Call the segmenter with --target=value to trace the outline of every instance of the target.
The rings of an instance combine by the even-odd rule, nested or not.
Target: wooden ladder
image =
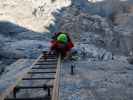
[[[22,74],[16,78],[16,80],[15,84],[12,85],[7,87],[1,94],[0,92],[0,100],[59,100],[59,85],[60,75],[61,59],[61,55],[51,54],[46,53],[48,52],[43,52],[34,62],[30,67],[27,67],[23,73],[24,74]],[[37,93],[35,92],[34,91],[33,96],[29,96],[27,97],[24,95],[21,96],[17,94],[23,90],[29,91],[28,92],[28,94],[32,95],[33,90],[40,91],[44,91],[44,94],[43,97],[40,93],[41,96],[36,96]],[[26,82],[31,85],[19,85],[24,82],[25,80]],[[48,84],[51,82],[53,84]],[[47,59],[45,59],[46,57],[47,54]],[[31,94],[30,92],[31,90]],[[3,83],[4,85],[4,82]]]

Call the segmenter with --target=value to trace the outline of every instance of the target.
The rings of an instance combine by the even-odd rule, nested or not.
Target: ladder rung
[[[54,55],[58,55],[56,53],[50,54],[52,53],[48,53],[48,51],[44,51],[43,54]]]
[[[53,88],[53,86],[51,85],[44,85],[40,86],[17,86],[14,88],[19,89],[36,89],[43,88],[44,89]]]
[[[42,55],[42,57],[57,57],[57,55],[51,55],[46,54]]]
[[[56,79],[54,77],[51,77],[47,78],[24,78],[21,80],[49,80]]]
[[[50,54],[46,53],[42,53],[45,55],[52,55],[57,56],[57,54],[53,54],[49,53]]]
[[[51,73],[57,73],[54,71],[47,71],[45,72],[28,72],[28,74],[38,74]]]
[[[48,53],[48,51],[43,51],[43,55],[44,54]]]
[[[58,55],[55,53],[50,53],[46,52],[44,53],[43,51],[43,54],[52,55]]]
[[[37,63],[34,65],[56,65],[58,63]]]
[[[38,64],[45,64],[43,65],[47,64],[45,65],[57,64],[57,62],[41,62],[39,63],[35,63]]]
[[[41,61],[45,62],[46,61],[51,62],[53,60],[57,60],[57,57],[56,59],[52,59],[46,58],[48,59],[40,58],[39,61]]]
[[[57,57],[57,55],[50,55],[46,54],[41,57],[47,57],[45,56],[50,57]]]
[[[56,69],[56,67],[34,67],[31,69]]]
[[[43,56],[45,56],[52,57],[50,56],[54,57],[57,57],[57,55],[53,54],[43,54]]]
[[[56,63],[58,61],[56,60],[40,60],[37,62],[48,62],[46,63],[50,62],[49,63],[51,62]]]
[[[49,51],[43,51],[43,54],[49,54],[47,53],[52,54],[57,54],[55,53],[49,53]]]
[[[58,58],[56,57],[43,57],[39,58],[41,59],[48,60],[46,59],[51,60],[56,60]]]
[[[58,58],[56,57],[47,57],[46,61],[47,60],[56,60]],[[39,59],[46,59],[43,57],[41,58]]]
[[[7,98],[3,100],[50,100],[50,97],[48,96],[44,96],[46,97],[42,97],[30,98]]]
[[[46,62],[44,61],[48,62],[52,62],[52,60],[57,60],[57,58],[51,58],[43,59],[45,58],[40,58],[39,61],[42,61]]]

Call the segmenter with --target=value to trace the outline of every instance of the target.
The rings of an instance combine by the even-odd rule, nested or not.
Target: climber
[[[59,33],[54,33],[54,36],[52,38],[51,45],[49,53],[54,52],[58,53],[56,54],[60,53],[61,53],[61,54],[63,58],[66,57],[67,59],[68,55],[69,57],[70,51],[74,46],[74,44],[73,44],[71,39],[70,38],[69,34],[65,32],[57,32]]]

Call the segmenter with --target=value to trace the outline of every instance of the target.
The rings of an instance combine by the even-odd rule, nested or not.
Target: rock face
[[[125,63],[126,59],[125,55],[129,54],[133,55],[133,42],[132,35],[133,31],[132,26],[132,6],[128,9],[126,5],[130,4],[129,3],[116,0],[107,0],[102,2],[92,3],[87,0],[0,0],[0,66],[0,72],[3,72],[5,67],[3,66],[10,64],[18,59],[23,58],[36,58],[43,50],[47,50],[50,45],[48,41],[49,41],[51,34],[47,34],[52,32],[64,31],[70,33],[74,41],[76,48],[81,59],[92,62],[94,64],[86,63],[86,68],[80,68],[84,63],[80,63],[78,68],[79,72],[81,71],[81,80],[74,78],[74,85],[69,83],[69,79],[71,82],[72,77],[67,76],[66,72],[68,71],[64,68],[66,77],[68,77],[68,81],[64,79],[65,86],[71,86],[69,87],[65,87],[65,92],[76,92],[80,95],[86,93],[88,93],[87,96],[82,98],[84,100],[93,100],[97,99],[101,98],[101,100],[107,99],[111,99],[115,95],[114,99],[119,100],[116,98],[123,99],[123,94],[128,96],[124,98],[127,100],[131,97],[132,100],[132,87],[133,87],[132,80],[132,73],[131,75],[132,66]],[[76,100],[80,100],[80,97],[75,94],[71,96],[63,96],[66,97],[70,97],[65,100],[73,99]],[[86,88],[93,91],[88,92],[88,90],[84,91],[85,86],[90,86]],[[132,56],[129,62],[133,63]],[[96,93],[95,98],[91,93]],[[112,90],[115,86],[116,91]],[[77,74],[77,78],[80,78],[80,74],[79,77]],[[112,62],[108,62],[109,59]],[[97,63],[101,60],[102,62]],[[87,76],[89,72],[89,77]],[[97,89],[94,91],[95,87]],[[94,63],[91,61],[95,61]],[[88,82],[85,80],[89,80]],[[82,76],[83,72],[83,78]]]
[[[7,0],[0,0],[0,62],[1,66],[0,68],[0,72],[2,72],[6,65],[10,64],[18,59],[25,58],[36,58],[43,50],[47,50],[49,46],[48,40],[49,40],[50,35],[48,34],[46,34],[49,30],[46,29],[52,21],[53,18],[52,13],[54,11],[58,8],[68,5],[70,1],[61,2],[60,0],[56,0],[55,2],[44,0],[11,0],[13,1]]]
[[[111,5],[112,2],[98,2],[94,4],[85,0],[64,0],[66,1],[58,0],[53,1],[41,0],[11,0],[13,1],[7,0],[0,0],[0,21],[1,19],[0,26],[0,51],[1,49],[0,55],[1,59],[10,59],[15,58],[15,59],[28,57],[29,58],[34,58],[43,50],[48,48],[48,41],[51,34],[45,34],[51,32],[64,31],[69,32],[72,37],[74,41],[79,43],[79,47],[77,44],[76,48],[82,47],[79,51],[85,48],[85,52],[81,52],[86,54],[91,57],[91,54],[95,58],[99,58],[99,60],[104,59],[102,60],[112,59],[115,54],[128,54],[132,49],[132,42],[131,35],[125,35],[129,37],[125,37],[124,33],[125,34],[132,34],[132,22],[130,21],[132,17],[130,17],[128,21],[126,20],[122,24],[121,19],[117,19],[117,16],[121,16],[119,12],[114,21],[116,26],[105,16],[99,14],[103,10],[104,14],[106,9],[108,13],[112,14],[111,8],[105,9],[106,7],[112,7],[107,5]],[[102,4],[106,4],[105,8],[101,8]],[[120,6],[124,3],[120,2]],[[120,11],[122,15],[123,16],[123,12]],[[131,6],[130,8],[130,14],[131,12]],[[92,48],[94,52],[91,51]]]
[[[24,57],[24,55],[28,55],[28,52],[27,53],[25,52],[21,52],[26,50],[28,51],[32,53],[30,50],[30,49],[34,50],[35,48],[38,49],[43,49],[44,46],[41,46],[49,43],[46,42],[47,38],[46,34],[41,33],[32,31],[27,29],[11,23],[10,22],[6,22],[2,21],[4,22],[0,22],[0,33],[1,43],[0,48],[1,50],[0,55],[6,58],[15,58]],[[18,50],[19,52],[20,50],[20,56],[19,54]],[[29,57],[33,57],[32,55]]]
[[[69,4],[70,1],[68,0],[63,1],[61,0],[57,0],[54,2],[51,1],[53,0],[11,0],[13,1],[7,0],[0,0],[0,20],[4,20],[7,21],[12,22],[23,27],[26,27],[28,29],[40,32],[49,31],[44,27],[47,26],[51,23],[53,18],[51,14],[51,12],[55,11],[56,9],[64,6]]]
[[[90,61],[102,61],[105,60],[103,61],[109,60],[113,60],[114,59],[114,55],[110,52],[109,52],[106,50],[102,48],[99,48],[94,45],[90,44],[78,44],[77,46],[76,44],[76,49],[77,49],[79,56],[80,54],[80,58],[82,61],[82,59],[86,60],[87,59]]]
[[[60,91],[60,96],[61,100],[113,100],[120,100],[124,98],[126,100],[128,100],[133,99],[133,94],[132,96],[133,90],[133,84],[132,79],[133,81],[133,76],[132,72],[133,70],[133,66],[127,63],[119,61],[112,61],[113,60],[109,61],[101,62],[95,61],[87,62],[85,61],[75,62],[74,75],[70,75],[70,70],[71,62],[64,62],[64,64],[62,67],[61,72]]]
[[[83,5],[88,7],[90,5],[89,1],[87,5],[87,0],[82,1],[78,0],[83,3],[79,6],[80,5],[77,5],[76,1],[72,1],[72,2],[71,6],[62,8],[62,9],[57,12],[53,13],[53,14],[55,17],[55,24],[50,26],[49,29],[51,32],[58,31],[65,31],[73,34],[71,34],[73,37],[74,41],[82,42],[95,45],[99,47],[105,48],[106,49],[114,53],[121,53],[126,54],[128,53],[128,49],[124,49],[122,48],[127,48],[126,40],[123,39],[125,39],[123,35],[118,31],[117,32],[118,28],[119,27],[115,27],[107,18],[101,17],[98,15],[91,15],[91,13],[84,11],[85,10],[81,8],[82,6]]]
[[[126,45],[127,51],[130,53],[128,54],[133,53],[133,28],[132,27],[133,23],[131,19],[133,18],[133,14],[131,13],[127,13],[125,14],[121,14],[117,15],[115,20],[115,24],[117,24],[117,26],[115,26],[115,29],[117,32],[118,33],[122,36],[123,36],[123,42],[124,40]]]

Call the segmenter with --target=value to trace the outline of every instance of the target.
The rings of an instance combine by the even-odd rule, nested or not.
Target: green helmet
[[[63,43],[67,43],[68,41],[67,35],[65,34],[60,34],[57,38],[58,41]]]

